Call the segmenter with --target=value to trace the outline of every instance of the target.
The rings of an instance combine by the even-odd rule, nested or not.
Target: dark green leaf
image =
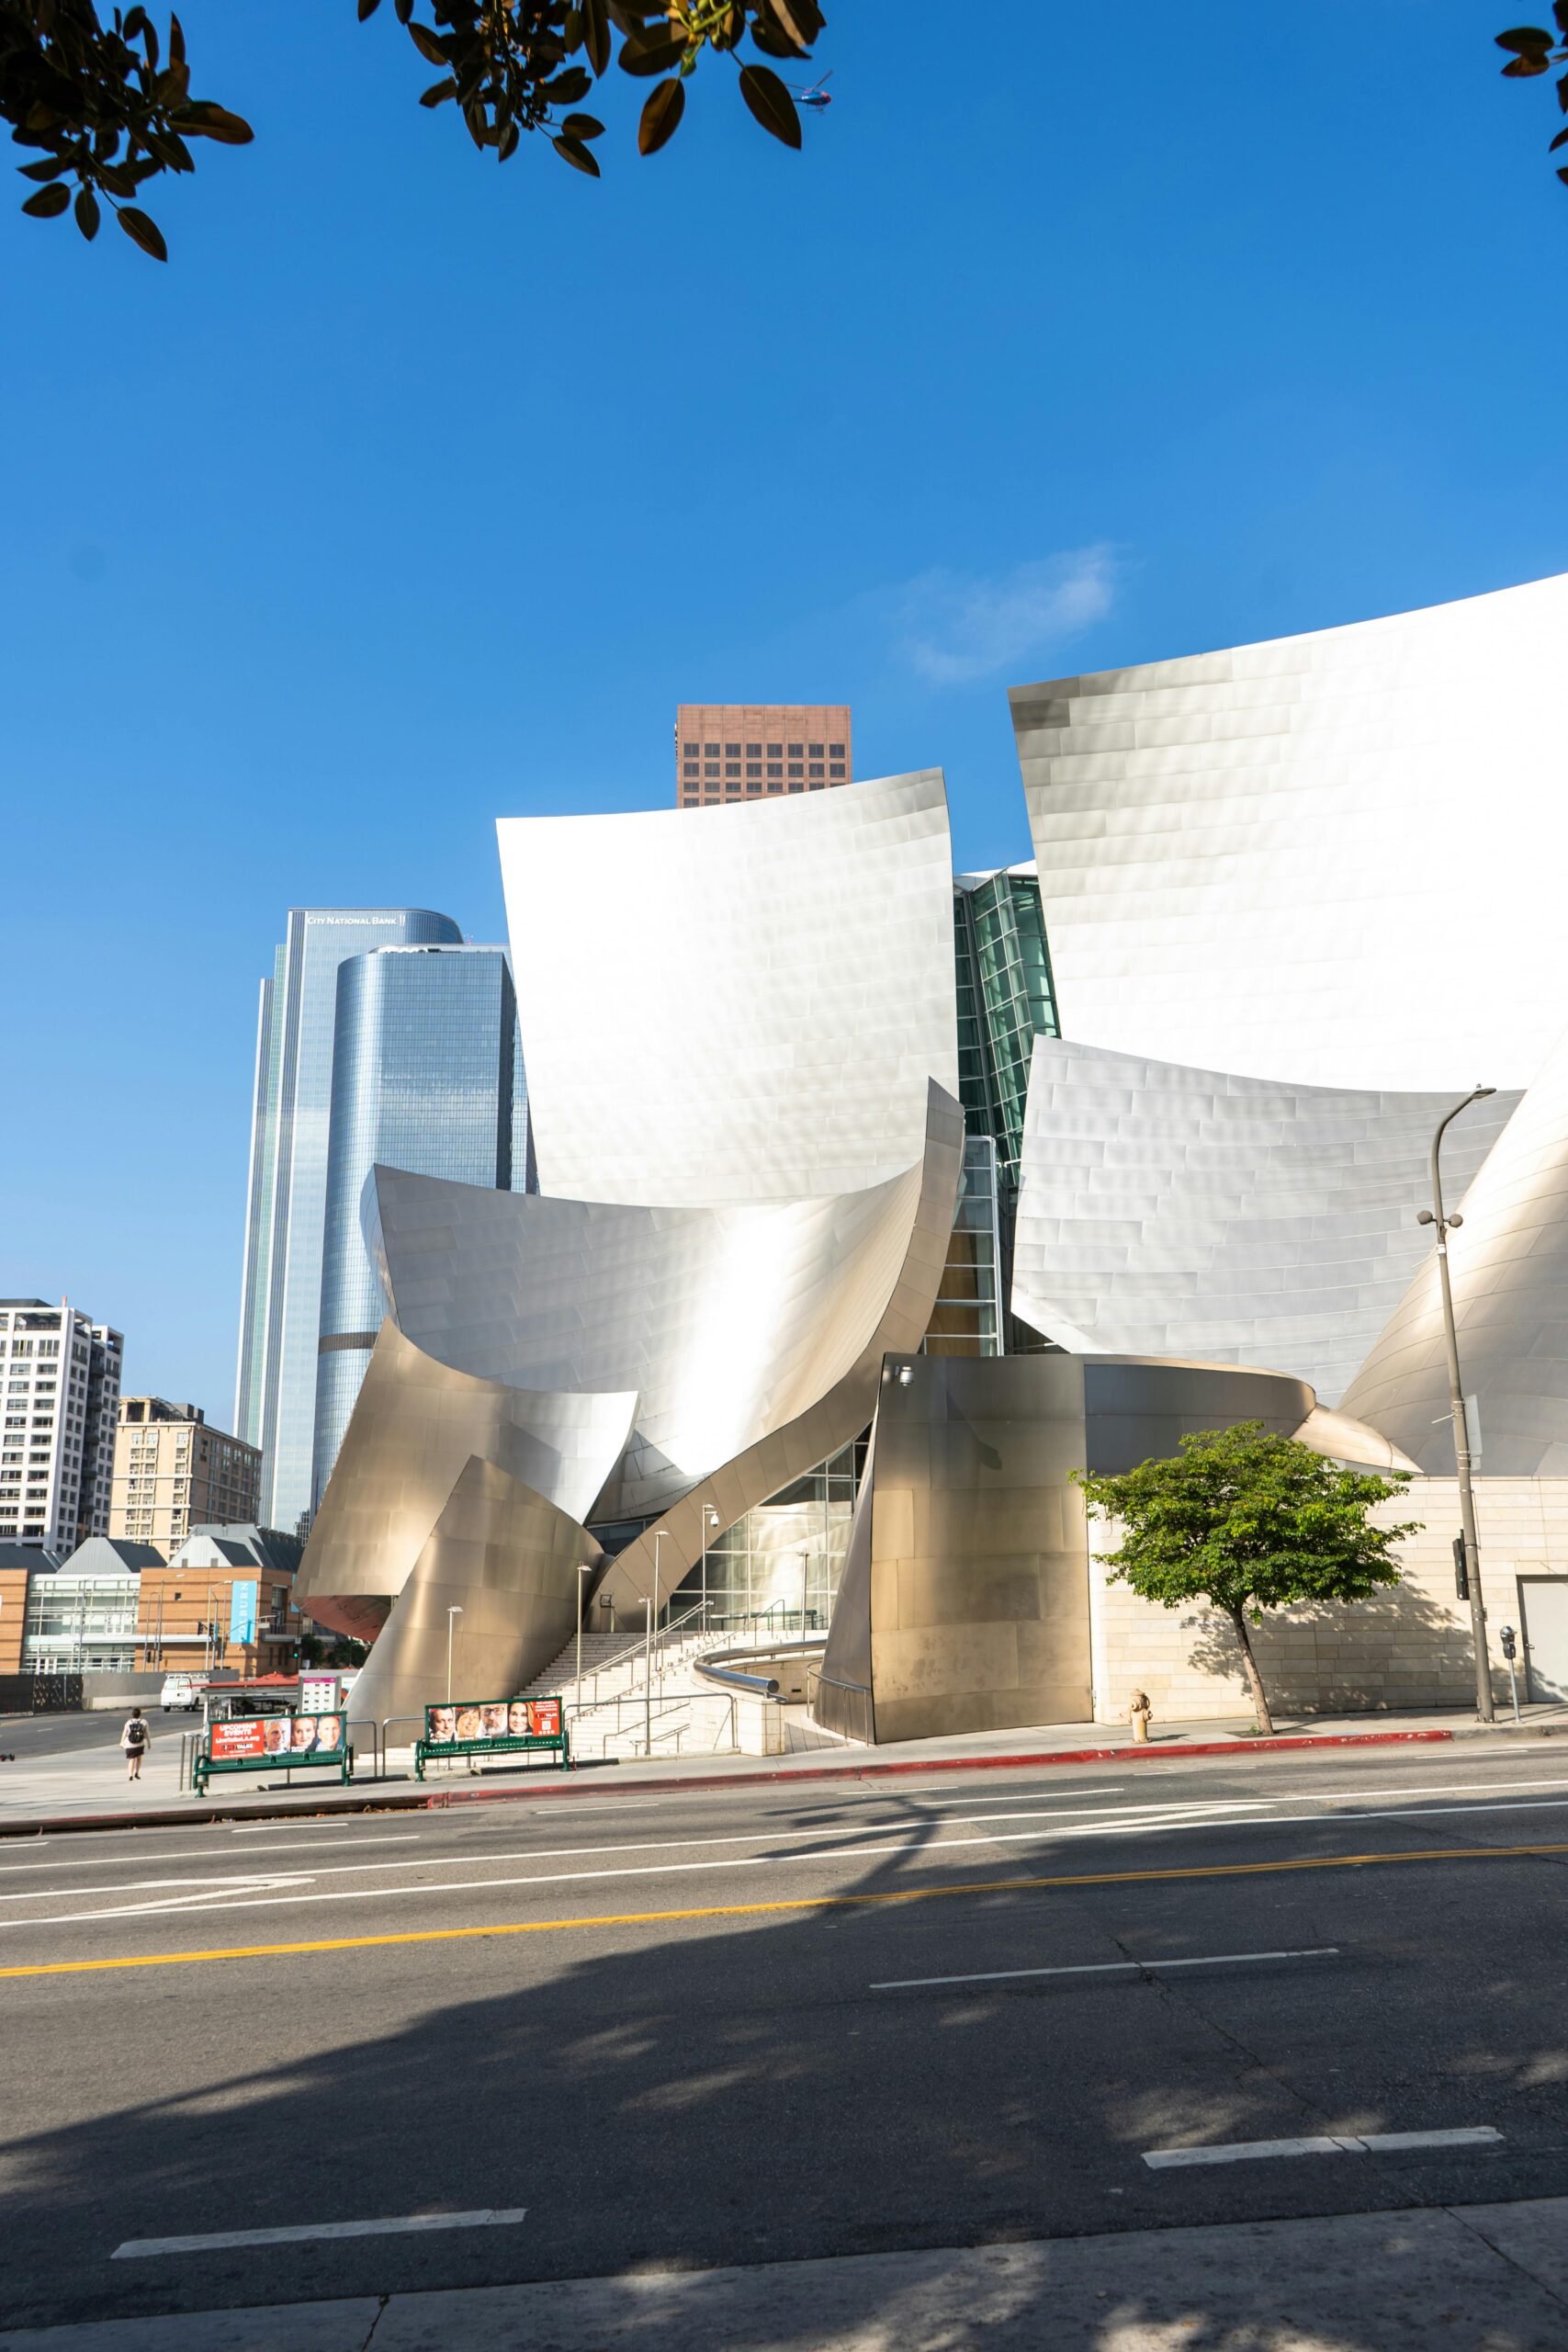
[[[1557,91],[1561,111],[1568,115],[1568,74],[1560,78],[1557,86]]]
[[[574,112],[566,117],[560,127],[563,135],[581,140],[589,140],[604,135],[605,125],[591,115],[581,112]]]
[[[176,65],[183,65],[186,61],[186,49],[183,29],[178,17],[171,14],[170,26],[170,53],[171,62]]]
[[[1553,14],[1560,33],[1563,38],[1568,39],[1568,0],[1554,0]]]
[[[24,213],[39,218],[55,218],[67,209],[71,202],[70,190],[58,183],[40,189],[23,203],[21,209]]]
[[[812,0],[765,0],[765,14],[775,21],[786,38],[791,40],[798,52],[805,54],[824,28],[821,11],[812,4]]]
[[[680,78],[669,78],[658,84],[647,99],[640,117],[637,136],[639,153],[647,156],[661,148],[672,135],[682,119],[685,100],[684,85]]]
[[[539,96],[548,103],[571,107],[587,95],[592,86],[592,77],[586,69],[580,66],[570,66],[552,80],[539,85]]]
[[[1505,77],[1531,77],[1545,74],[1550,70],[1546,57],[1531,57],[1518,56],[1503,68],[1502,73]]]
[[[1552,35],[1543,28],[1536,27],[1520,27],[1495,36],[1495,45],[1524,54],[1531,54],[1550,50],[1552,45]]]
[[[374,13],[379,5],[379,0],[358,0],[358,20],[364,22]]]
[[[167,249],[164,237],[154,222],[143,212],[133,207],[126,206],[118,209],[116,216],[121,228],[140,248],[152,257],[164,261],[167,261]]]
[[[595,75],[601,76],[607,68],[611,54],[610,27],[605,0],[582,0],[581,11],[583,38],[590,63]]]
[[[208,102],[196,102],[171,116],[172,124],[182,133],[208,138],[217,142],[233,145],[251,143],[254,133],[247,121],[220,106]]]
[[[96,198],[90,188],[83,187],[77,193],[74,203],[75,220],[83,236],[90,242],[96,235],[100,221],[100,210]]]
[[[1565,129],[1555,136],[1549,145],[1549,152],[1552,152],[1568,143],[1568,129]]]
[[[619,60],[620,66],[629,74],[640,76],[660,75],[682,62],[688,47],[684,33],[671,33],[664,24],[657,28],[637,30],[624,42]]]
[[[792,96],[782,80],[768,67],[749,64],[741,69],[739,79],[741,95],[755,118],[770,133],[793,149],[799,150],[803,144],[800,120]]]
[[[1568,184],[1568,167],[1558,167],[1557,176],[1566,184]]]
[[[593,176],[601,176],[600,168],[591,150],[580,141],[561,135],[552,137],[552,145],[564,159],[577,169]]]
[[[62,155],[44,159],[33,164],[19,167],[19,175],[38,182],[46,182],[56,178],[71,168],[70,159]]]
[[[521,131],[517,122],[514,119],[506,125],[497,142],[498,161],[504,162],[515,152],[520,142]]]
[[[446,65],[448,61],[448,51],[434,30],[412,20],[408,28],[411,38],[426,61],[438,66]]]
[[[455,96],[457,85],[449,77],[430,86],[422,94],[419,103],[423,107],[434,107]]]

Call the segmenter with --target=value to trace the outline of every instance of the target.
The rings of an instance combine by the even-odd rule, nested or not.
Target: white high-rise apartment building
[[[121,1377],[122,1335],[72,1307],[66,1299],[52,1306],[40,1298],[0,1299],[0,1541],[65,1552],[93,1534],[107,1534],[113,1455]]]

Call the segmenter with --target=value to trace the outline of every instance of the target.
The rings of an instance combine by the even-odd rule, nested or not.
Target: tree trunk
[[[1252,1695],[1258,1728],[1266,1734],[1273,1734],[1274,1727],[1267,1696],[1252,1647],[1245,1611],[1236,1608],[1230,1612]]]

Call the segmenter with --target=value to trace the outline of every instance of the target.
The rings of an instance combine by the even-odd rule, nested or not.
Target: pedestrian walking
[[[150,1724],[138,1705],[132,1712],[122,1730],[119,1743],[127,1757],[129,1781],[140,1781],[143,1757],[150,1747],[152,1738]]]

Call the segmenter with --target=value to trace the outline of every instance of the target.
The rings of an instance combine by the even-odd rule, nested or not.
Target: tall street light
[[[447,1608],[448,1630],[446,1673],[446,1703],[450,1705],[452,1698],[454,1618],[465,1612],[460,1605],[452,1605]]]
[[[1450,1283],[1447,1241],[1448,1230],[1462,1226],[1461,1215],[1445,1216],[1440,1182],[1440,1148],[1445,1129],[1471,1102],[1495,1095],[1495,1088],[1478,1085],[1438,1123],[1430,1150],[1433,1208],[1419,1212],[1418,1223],[1435,1226],[1450,1396],[1450,1407],[1472,1633],[1478,1718],[1488,1724],[1495,1720],[1480,1573],[1478,1540],[1472,1475],[1472,1461]]]
[[[707,1631],[707,1558],[710,1532],[719,1526],[718,1512],[710,1505],[703,1505],[702,1516],[701,1623],[704,1632]]]
[[[646,1680],[648,1695],[651,1700],[652,1679],[652,1647],[654,1628],[659,1608],[660,1584],[660,1546],[668,1531],[659,1528],[654,1534],[654,1578],[652,1601],[649,1609],[646,1642]]]
[[[581,1707],[581,1647],[583,1617],[586,1597],[584,1589],[580,1580],[577,1590],[577,1600],[575,1696],[578,1712]],[[579,1579],[593,1575],[594,1571],[593,1564],[579,1564],[576,1572]]]

